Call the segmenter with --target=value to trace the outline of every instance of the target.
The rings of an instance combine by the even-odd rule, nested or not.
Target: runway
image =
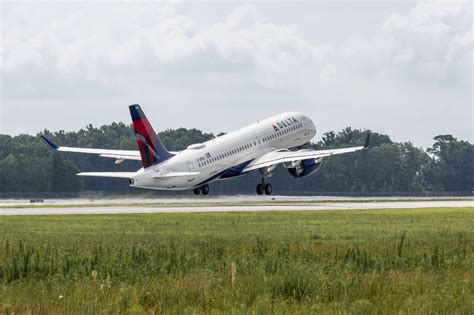
[[[165,199],[115,199],[111,200],[103,199],[86,200],[82,199],[64,200],[51,200],[39,205],[32,204],[25,202],[0,202],[0,216],[24,215],[113,214],[165,213],[232,212],[294,211],[317,211],[356,210],[430,208],[452,207],[456,208],[463,207],[474,207],[474,199],[419,199],[415,200],[407,199],[381,199],[375,198],[367,199],[349,198],[307,197],[272,197],[239,196],[235,197],[209,198],[192,199],[194,198],[180,199],[173,198]]]

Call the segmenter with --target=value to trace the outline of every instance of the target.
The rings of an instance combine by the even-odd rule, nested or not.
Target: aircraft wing
[[[369,134],[363,146],[352,147],[336,149],[320,150],[312,150],[290,151],[276,151],[268,153],[256,159],[246,167],[243,171],[246,172],[263,168],[269,167],[281,163],[292,162],[309,159],[316,159],[336,155],[349,153],[359,151],[368,148],[370,138],[370,134]]]
[[[60,146],[54,142],[43,135],[40,137],[47,142],[52,148],[58,151],[68,152],[72,152],[90,154],[94,154],[98,155],[102,157],[111,158],[118,160],[136,160],[140,161],[141,159],[139,151],[129,150],[120,150],[102,149],[86,148],[72,147]]]
[[[136,172],[82,172],[75,175],[82,176],[86,176],[101,177],[120,178],[131,178],[134,174],[135,176]]]

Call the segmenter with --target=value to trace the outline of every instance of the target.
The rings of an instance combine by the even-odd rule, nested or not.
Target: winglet
[[[368,133],[364,146],[364,149],[367,149],[369,147],[370,137],[371,133]]]
[[[60,146],[51,140],[46,137],[47,136],[41,135],[40,137],[49,144],[52,148],[56,150],[59,149]]]

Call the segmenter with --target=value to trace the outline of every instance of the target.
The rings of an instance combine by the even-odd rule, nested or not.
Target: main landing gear
[[[193,189],[194,194],[197,195],[198,195],[202,192],[203,195],[208,195],[210,190],[208,185],[207,184],[200,187]]]
[[[260,171],[262,176],[261,183],[257,184],[256,189],[257,194],[262,196],[265,192],[266,195],[271,195],[273,190],[271,184],[265,182],[267,178],[272,176],[272,171],[274,170],[275,166],[274,166],[272,167],[261,168]]]
[[[271,195],[272,193],[272,185],[268,183],[265,183],[265,179],[263,178],[262,177],[262,182],[256,185],[256,191],[258,195],[263,195],[264,193],[267,195]]]

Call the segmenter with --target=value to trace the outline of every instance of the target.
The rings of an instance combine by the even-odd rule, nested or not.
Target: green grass
[[[0,217],[0,313],[145,313],[314,313],[446,313],[473,314],[474,308],[474,208],[454,208],[450,209],[414,209],[406,210],[228,213],[39,216],[23,217]],[[231,281],[231,263],[236,263],[235,282]]]

